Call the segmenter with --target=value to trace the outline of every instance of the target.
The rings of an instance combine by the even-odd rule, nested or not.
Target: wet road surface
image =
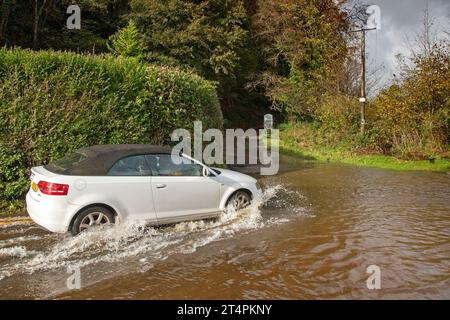
[[[312,164],[290,157],[283,157],[280,173],[276,176],[258,178],[265,189],[262,201],[238,213],[232,213],[217,220],[184,223],[162,228],[151,228],[142,224],[122,225],[86,233],[74,238],[68,235],[52,234],[42,230],[28,220],[20,218],[12,222],[0,223],[0,299],[33,298],[148,299],[345,299],[450,298],[450,173],[402,172],[329,164]],[[365,271],[369,265],[377,265],[381,271],[381,290],[369,290],[365,284],[369,274]],[[67,283],[69,277],[68,266],[80,269],[81,290],[69,290]],[[238,170],[252,173],[253,167],[242,167]]]

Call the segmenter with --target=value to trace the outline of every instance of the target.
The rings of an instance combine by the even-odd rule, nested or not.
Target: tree
[[[243,48],[247,35],[244,26],[248,18],[242,0],[170,0],[166,1],[154,0],[130,0],[131,14],[143,34],[147,50],[146,59],[153,62],[183,65],[194,69],[201,75],[208,79],[217,80],[233,76],[239,66],[240,58],[239,50]]]
[[[337,75],[343,67],[348,51],[345,39],[345,33],[348,29],[347,16],[333,0],[291,0],[267,1],[259,0],[257,12],[253,20],[254,27],[258,41],[264,49],[264,53],[269,66],[260,76],[259,82],[267,88],[267,92],[276,106],[291,116],[312,116],[322,94],[326,91],[335,91],[339,88]]]
[[[5,0],[1,3],[0,8],[0,39],[4,38],[3,37],[4,32],[7,28],[11,7],[15,4],[15,0]]]
[[[106,45],[110,51],[110,52],[118,56],[127,57],[132,57],[138,59],[142,59],[144,55],[144,48],[140,37],[139,32],[134,21],[130,20],[128,24],[125,28],[121,29],[114,35],[110,37],[111,44]]]
[[[415,57],[417,54],[427,57],[430,57],[433,51],[433,48],[438,41],[437,31],[435,25],[436,23],[435,18],[432,14],[429,7],[429,3],[427,0],[426,5],[423,13],[423,17],[421,23],[421,29],[417,34],[416,32],[416,37],[414,41],[419,51],[418,53],[412,48],[412,52]]]
[[[47,4],[47,0],[43,0],[41,4],[39,0],[34,0],[32,1],[33,5],[33,47],[34,49],[38,49],[38,36],[40,21],[40,19],[44,11],[46,4]]]
[[[0,45],[17,46],[38,49],[57,49],[81,52],[102,52],[106,50],[106,44],[108,37],[115,33],[119,26],[123,24],[123,18],[129,11],[128,0],[76,0],[82,11],[82,30],[67,30],[66,25],[66,20],[68,16],[66,12],[68,6],[75,3],[70,0],[20,0],[2,0],[0,4]]]

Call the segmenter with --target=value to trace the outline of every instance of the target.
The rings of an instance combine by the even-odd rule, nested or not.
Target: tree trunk
[[[0,23],[0,39],[4,38],[3,37],[3,34],[7,28],[8,21],[9,17],[10,9],[11,11],[11,6],[14,5],[15,0],[4,0],[4,1],[1,6]]]
[[[38,48],[38,35],[39,19],[38,0],[34,0],[34,19],[33,38],[33,47],[36,51]]]

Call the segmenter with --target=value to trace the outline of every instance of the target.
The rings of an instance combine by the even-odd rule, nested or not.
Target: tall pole
[[[361,86],[360,90],[361,98],[360,96],[361,108],[361,117],[360,130],[361,134],[365,134],[365,128],[366,122],[365,118],[367,98],[366,95],[366,31],[376,30],[378,28],[369,28],[367,29],[354,30],[350,32],[361,32],[362,36],[361,37]]]
[[[361,40],[361,119],[360,130],[361,134],[365,134],[365,128],[366,120],[365,122],[366,102],[366,48],[366,34],[365,30],[363,30]]]

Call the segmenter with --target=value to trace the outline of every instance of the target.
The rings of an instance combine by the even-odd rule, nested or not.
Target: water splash
[[[0,257],[8,257],[6,256],[17,258],[23,258],[31,254],[35,253],[35,251],[29,250],[23,246],[12,246],[14,247],[2,248],[0,250]]]
[[[185,222],[165,227],[156,228],[147,226],[144,222],[131,222],[84,232],[76,237],[72,237],[65,235],[56,235],[57,239],[52,245],[45,247],[40,251],[28,250],[25,246],[0,249],[0,254],[21,257],[19,261],[11,261],[4,265],[0,265],[0,279],[19,273],[31,274],[39,270],[49,270],[64,267],[68,265],[83,267],[98,263],[118,263],[132,259],[147,267],[147,269],[152,267],[152,262],[165,259],[174,254],[189,254],[195,252],[198,248],[219,240],[229,238],[238,233],[248,232],[275,224],[285,223],[289,221],[290,215],[265,219],[262,214],[261,208],[274,206],[278,208],[285,206],[291,214],[302,214],[306,211],[301,208],[295,208],[290,204],[282,199],[286,199],[286,195],[294,196],[292,191],[282,185],[266,186],[263,192],[256,197],[251,206],[236,213],[231,207],[217,219]],[[24,237],[16,239],[20,242],[32,239]]]
[[[40,240],[43,237],[39,236],[35,236],[29,235],[31,236],[23,236],[15,237],[4,240],[0,240],[0,248],[3,248],[12,245],[25,242],[32,241]]]

